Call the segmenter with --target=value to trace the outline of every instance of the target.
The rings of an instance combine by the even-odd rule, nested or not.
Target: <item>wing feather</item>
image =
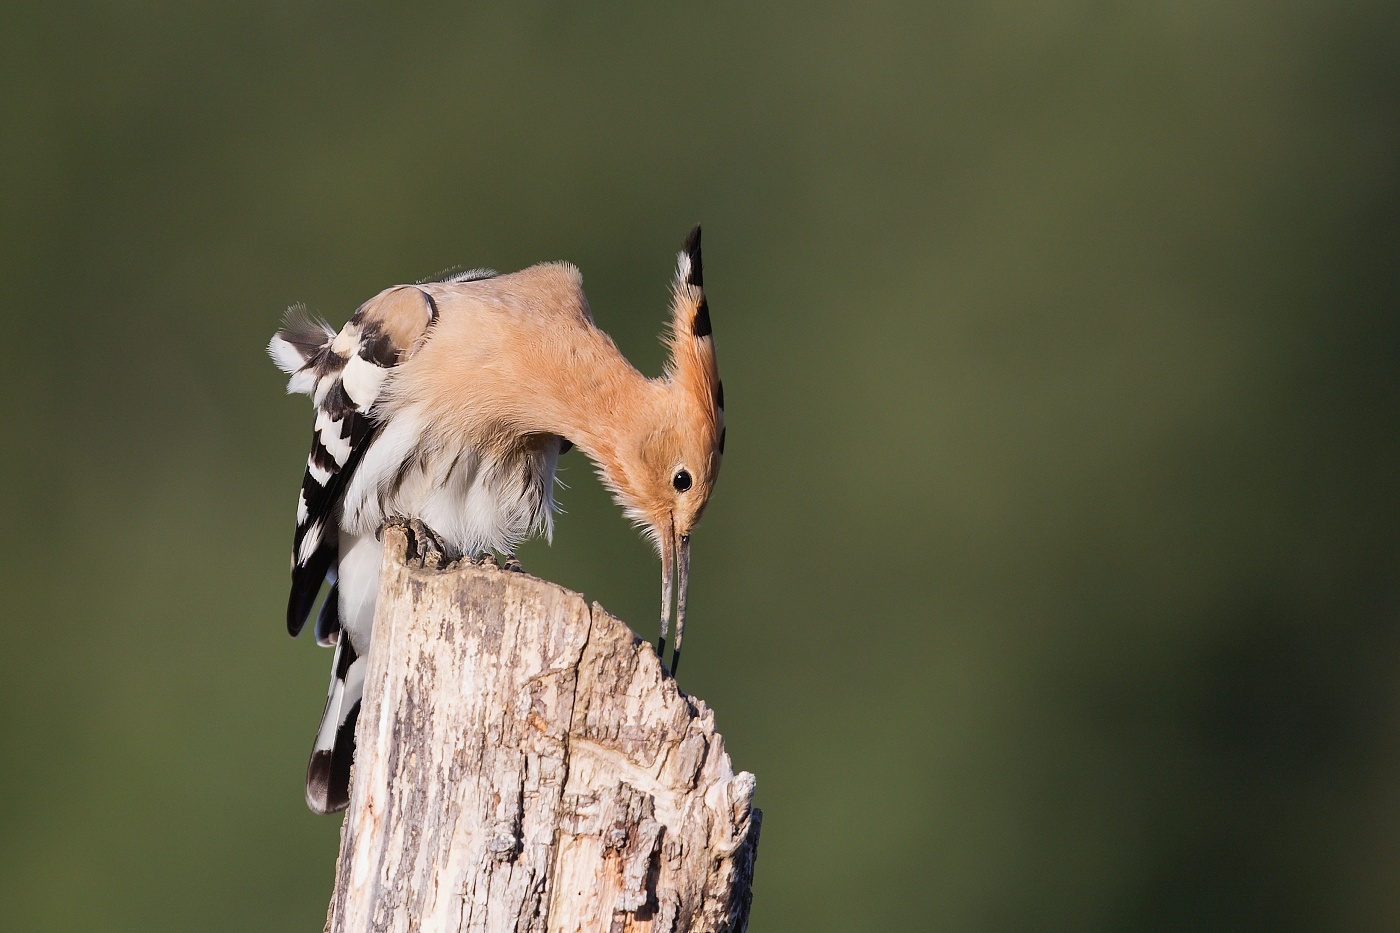
[[[289,390],[311,393],[316,411],[311,448],[302,482],[292,552],[292,585],[288,601],[287,628],[293,636],[302,630],[325,580],[335,572],[338,559],[338,522],[343,496],[361,460],[378,435],[380,425],[373,408],[393,368],[417,349],[437,317],[437,307],[427,292],[415,286],[399,286],[383,292],[361,306],[338,333],[302,318],[290,319],[268,346],[276,363],[291,375]],[[340,625],[324,614],[318,637],[329,640]]]

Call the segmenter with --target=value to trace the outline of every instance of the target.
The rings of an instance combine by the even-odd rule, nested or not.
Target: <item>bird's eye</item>
[[[673,476],[673,485],[676,490],[683,493],[690,489],[692,485],[692,478],[687,470],[681,469]]]

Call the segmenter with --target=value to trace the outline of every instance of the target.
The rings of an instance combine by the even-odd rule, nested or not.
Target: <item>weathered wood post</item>
[[[469,566],[421,568],[404,560],[408,539],[401,528],[389,527],[375,632],[357,733],[357,756],[326,929],[332,933],[372,931],[742,931],[746,928],[762,813],[753,808],[754,776],[734,772],[707,705],[680,692],[651,649],[618,620],[576,594],[521,573]]]

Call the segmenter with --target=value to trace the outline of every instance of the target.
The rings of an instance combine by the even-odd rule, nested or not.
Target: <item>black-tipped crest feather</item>
[[[692,332],[696,338],[705,338],[712,335],[712,327],[709,314],[707,300],[702,297],[692,323]]]
[[[701,224],[696,224],[687,236],[684,247],[690,261],[689,275],[687,279],[688,283],[697,287],[703,287],[703,269],[701,251]]]

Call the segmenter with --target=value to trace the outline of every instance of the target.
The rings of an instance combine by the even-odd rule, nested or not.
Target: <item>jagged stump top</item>
[[[745,929],[762,814],[752,806],[755,779],[747,772],[734,773],[711,710],[664,673],[655,652],[620,621],[582,596],[525,574],[465,564],[442,570],[410,564],[403,528],[386,528],[387,553],[357,739],[358,750],[327,931],[724,931]]]

